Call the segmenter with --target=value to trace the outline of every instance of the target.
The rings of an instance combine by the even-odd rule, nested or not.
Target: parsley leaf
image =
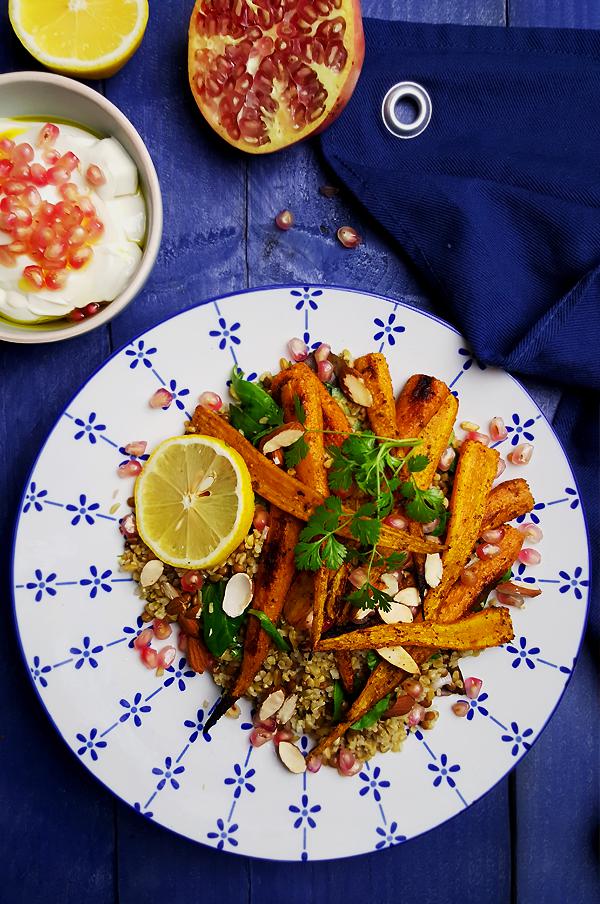
[[[400,570],[405,565],[407,558],[407,554],[403,552],[393,552],[383,560],[383,564],[388,571],[393,571]]]
[[[290,468],[294,467],[308,455],[309,447],[307,442],[304,436],[300,436],[292,445],[284,449],[284,456],[286,468]]]
[[[366,660],[367,666],[372,672],[377,665],[378,665],[379,661],[379,657],[374,650],[369,650],[367,653]]]
[[[409,472],[412,473],[423,471],[429,463],[429,458],[425,455],[422,454],[409,457],[406,462]]]
[[[303,405],[298,395],[295,393],[293,397],[293,401],[296,417],[299,423],[303,425],[305,424],[306,417],[306,413],[304,409]]]
[[[427,523],[433,521],[445,511],[443,491],[436,487],[432,487],[426,490],[420,490],[413,481],[404,483],[401,489],[404,496],[409,500],[405,506],[405,510],[408,517],[415,521],[422,523]]]
[[[375,706],[351,726],[352,729],[359,730],[371,727],[378,721],[388,708],[390,703],[390,695],[388,695],[374,705]]]
[[[299,535],[299,540],[295,548],[296,563],[298,570],[316,571],[323,565],[331,569],[338,569],[343,563],[347,554],[347,549],[334,535],[339,525],[342,514],[342,504],[339,498],[332,496],[315,509],[308,522]]]
[[[373,609],[376,607],[385,612],[389,611],[391,606],[391,601],[389,596],[369,582],[365,582],[363,586],[347,595],[346,599],[358,608]]]
[[[329,485],[332,490],[346,490],[350,489],[353,479],[353,464],[345,458],[340,448],[336,446],[329,446],[327,450],[332,458],[332,464],[328,472],[328,481]]]
[[[361,545],[374,547],[378,543],[381,527],[381,521],[369,516],[375,513],[376,507],[372,504],[367,504],[360,507],[354,515],[350,523],[350,530],[353,536],[358,540]]]
[[[333,712],[332,717],[334,722],[339,722],[342,714],[342,706],[344,702],[344,695],[341,682],[335,679],[333,686]]]

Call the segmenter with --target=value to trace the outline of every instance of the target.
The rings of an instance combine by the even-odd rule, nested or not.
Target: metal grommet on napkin
[[[401,82],[389,89],[384,98],[382,105],[382,119],[387,129],[395,136],[401,138],[414,138],[421,134],[428,126],[432,115],[432,104],[428,92],[420,85],[414,82]],[[396,109],[399,101],[408,101],[416,109],[416,117],[410,122],[404,122],[398,118]]]

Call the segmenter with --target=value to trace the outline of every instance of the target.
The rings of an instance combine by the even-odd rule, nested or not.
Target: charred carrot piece
[[[354,672],[352,664],[352,654],[348,651],[335,651],[334,656],[339,673],[343,688],[347,694],[352,695],[354,691]]]
[[[436,378],[422,374],[414,374],[407,381],[403,389],[399,394],[395,405],[396,425],[400,437],[412,437],[420,435],[424,429],[438,411],[442,404],[450,394],[450,390],[444,382]]]
[[[374,433],[382,437],[395,438],[397,434],[395,403],[391,378],[387,361],[384,355],[379,353],[370,353],[355,360],[354,367],[361,375],[367,388],[371,393],[373,401],[372,405],[366,409],[370,426]]]
[[[487,498],[482,530],[498,528],[507,522],[526,514],[533,509],[535,502],[527,482],[521,478],[517,478],[500,483],[492,489]]]
[[[299,363],[279,372],[273,379],[270,388],[270,390],[274,397],[279,397],[282,387],[291,380],[301,378],[309,383],[311,389],[318,397],[322,409],[324,428],[328,432],[325,436],[325,445],[341,445],[346,437],[351,431],[351,427],[347,417],[337,401],[333,398],[313,371],[305,363]]]

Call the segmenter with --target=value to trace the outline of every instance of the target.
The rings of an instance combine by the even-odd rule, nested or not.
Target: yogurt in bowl
[[[125,289],[140,263],[147,222],[146,204],[140,190],[136,165],[120,143],[113,137],[101,138],[76,125],[16,119],[0,119],[0,315],[15,323],[32,324],[65,318],[77,322],[97,313],[103,303],[112,301]]]

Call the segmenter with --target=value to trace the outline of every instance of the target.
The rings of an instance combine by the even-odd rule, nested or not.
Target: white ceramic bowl
[[[147,232],[140,264],[126,288],[96,315],[78,323],[55,321],[33,327],[20,325],[0,318],[0,339],[20,343],[38,343],[59,341],[86,333],[108,322],[128,305],[143,287],[154,265],[161,241],[163,221],[162,199],[157,174],[147,148],[135,128],[118,108],[96,91],[73,79],[45,72],[18,72],[0,75],[0,110],[4,117],[25,117],[69,120],[107,137],[113,137],[121,143],[136,164],[147,210]]]

